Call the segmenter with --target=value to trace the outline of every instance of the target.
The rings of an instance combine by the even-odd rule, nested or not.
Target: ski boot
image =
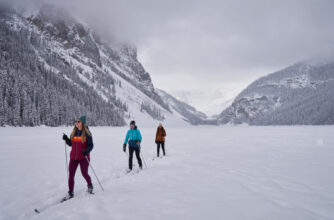
[[[88,186],[87,192],[91,194],[95,194],[93,192],[93,185],[91,184],[89,185]]]
[[[61,203],[73,198],[74,196],[73,192],[69,191],[67,196],[64,197],[61,201]]]

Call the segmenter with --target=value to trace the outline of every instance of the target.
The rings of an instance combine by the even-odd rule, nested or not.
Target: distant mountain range
[[[193,124],[200,124],[206,116],[186,104],[179,102],[177,108],[182,109],[191,109],[191,111],[185,111],[181,110],[174,114],[175,110],[174,106],[177,100],[168,95],[168,99],[162,91],[157,92],[152,83],[151,78],[137,58],[136,48],[128,44],[107,41],[89,28],[86,24],[79,22],[64,11],[49,5],[27,11],[21,11],[11,8],[0,8],[0,74],[0,96],[1,100],[0,109],[0,125],[23,126],[47,125],[52,126],[72,124],[77,116],[86,113],[89,125],[104,125],[119,126],[124,125],[126,120],[157,121],[175,120],[184,121]]]
[[[268,75],[257,80],[251,84],[236,97],[231,105],[222,112],[217,118],[219,124],[239,124],[244,123],[252,125],[317,125],[334,124],[334,62],[312,63],[314,62],[301,62],[277,72]]]
[[[179,114],[179,117],[182,117],[184,121],[186,121],[194,125],[199,125],[204,124],[213,125],[217,124],[216,120],[208,119],[208,117],[203,113],[198,111],[193,107],[188,104],[177,99],[171,95],[164,91],[157,89],[156,91],[163,100],[167,102],[173,113],[174,114]]]

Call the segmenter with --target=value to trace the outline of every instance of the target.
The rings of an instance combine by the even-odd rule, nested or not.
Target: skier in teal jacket
[[[123,151],[126,152],[126,146],[128,142],[129,144],[129,171],[131,171],[133,166],[132,167],[133,156],[134,151],[136,155],[136,156],[139,166],[140,169],[142,169],[142,161],[140,157],[140,144],[142,140],[142,137],[140,132],[137,128],[135,121],[131,121],[130,124],[130,128],[127,133],[126,136],[123,146]]]

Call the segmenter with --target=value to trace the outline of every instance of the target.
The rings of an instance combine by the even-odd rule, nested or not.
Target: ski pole
[[[69,179],[69,170],[68,165],[67,152],[66,141],[65,143],[65,154],[66,162],[65,160],[66,164],[67,175],[67,179]]]
[[[140,151],[141,156],[143,159],[144,165],[145,163],[145,168],[147,169],[146,161],[145,160],[142,153]]]
[[[102,190],[103,192],[104,190],[104,189],[101,184],[92,166],[88,158],[86,157],[88,156],[85,157],[87,161],[88,162],[90,167],[94,174]]]

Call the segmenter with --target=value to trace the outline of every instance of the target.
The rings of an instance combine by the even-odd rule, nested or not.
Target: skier
[[[69,174],[68,185],[69,189],[68,194],[63,200],[71,199],[75,195],[73,194],[74,186],[74,177],[78,166],[80,163],[80,167],[82,175],[85,179],[87,183],[88,187],[87,192],[93,194],[93,187],[91,179],[88,173],[89,162],[86,159],[90,160],[90,153],[93,148],[93,142],[91,133],[86,125],[85,126],[86,120],[86,116],[82,116],[77,120],[76,120],[74,128],[69,139],[65,133],[63,136],[63,140],[65,140],[67,145],[72,146],[72,149],[70,155],[69,170]]]
[[[159,157],[160,147],[161,146],[163,153],[164,157],[165,155],[165,142],[166,132],[164,128],[161,123],[160,123],[157,129],[156,134],[155,142],[157,145],[157,157]]]
[[[137,127],[135,123],[135,121],[131,121],[130,124],[130,128],[127,133],[126,136],[123,146],[123,151],[126,152],[126,146],[128,141],[129,145],[129,167],[128,171],[129,173],[132,169],[133,154],[135,151],[136,156],[139,166],[140,169],[142,169],[142,161],[140,157],[140,144],[142,140],[141,134]]]

